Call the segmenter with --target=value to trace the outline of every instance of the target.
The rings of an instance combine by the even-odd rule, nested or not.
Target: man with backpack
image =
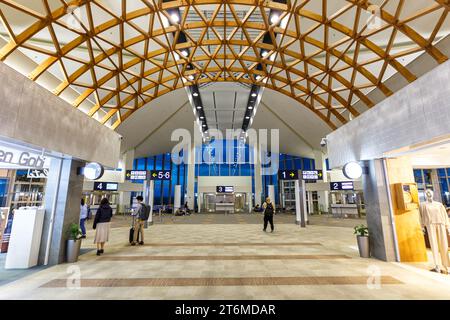
[[[264,212],[264,227],[263,231],[266,232],[267,226],[269,222],[271,227],[271,232],[275,231],[274,230],[274,227],[273,218],[275,210],[275,205],[271,201],[269,197],[267,197],[266,200],[262,206],[262,208]]]
[[[141,240],[138,245],[144,245],[144,228],[145,224],[149,217],[150,213],[150,207],[143,203],[143,197],[139,195],[136,199],[138,203],[136,210],[134,225],[133,241],[130,245],[134,246],[137,244],[139,233],[141,236]]]

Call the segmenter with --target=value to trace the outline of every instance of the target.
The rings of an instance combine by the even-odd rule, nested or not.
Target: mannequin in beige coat
[[[431,271],[440,272],[447,274],[450,270],[450,265],[448,253],[448,247],[447,232],[450,232],[450,222],[445,208],[442,203],[433,200],[434,194],[432,190],[426,190],[425,193],[426,197],[426,201],[420,205],[420,214],[422,227],[425,227],[427,231],[431,247],[435,268]]]

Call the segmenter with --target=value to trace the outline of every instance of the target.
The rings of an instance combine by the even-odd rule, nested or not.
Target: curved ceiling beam
[[[303,8],[307,1],[292,9],[287,5],[269,1],[261,2],[257,0],[227,0],[227,6],[242,5],[262,9],[272,9],[284,12],[296,12],[296,18],[301,17],[315,22],[326,29],[331,28],[348,37],[335,45],[320,41],[298,30],[270,26],[269,31],[272,36],[274,32],[282,34],[294,41],[300,41],[318,48],[320,53],[333,56],[347,65],[336,70],[330,69],[316,58],[317,53],[307,56],[298,53],[281,44],[269,45],[257,41],[213,40],[189,41],[180,45],[175,45],[160,43],[162,49],[149,52],[143,56],[133,51],[132,46],[143,43],[148,47],[148,40],[171,33],[179,34],[180,26],[171,26],[147,32],[134,25],[132,20],[151,14],[160,14],[171,8],[188,8],[192,6],[211,5],[221,5],[225,2],[221,0],[199,0],[189,1],[178,0],[160,3],[155,7],[145,0],[146,7],[130,12],[125,12],[119,17],[111,13],[114,18],[98,26],[94,26],[91,15],[89,30],[61,48],[55,45],[57,53],[44,52],[50,56],[30,74],[30,78],[35,80],[57,62],[69,56],[71,52],[87,42],[91,60],[73,73],[54,90],[55,94],[60,94],[70,85],[80,85],[76,81],[87,72],[94,73],[94,68],[110,57],[125,50],[134,58],[124,64],[121,60],[115,70],[111,70],[82,93],[74,103],[77,107],[99,88],[115,77],[119,80],[117,87],[99,101],[88,113],[92,117],[100,108],[111,109],[100,121],[105,123],[122,108],[128,109],[124,114],[130,114],[153,99],[183,86],[182,81],[171,69],[181,67],[184,75],[196,74],[196,70],[186,72],[186,66],[191,63],[201,72],[206,73],[207,78],[201,78],[198,74],[195,79],[196,84],[214,81],[236,81],[244,83],[262,85],[284,93],[298,101],[316,113],[332,127],[337,127],[330,118],[331,114],[341,123],[348,121],[331,104],[332,97],[356,117],[359,113],[352,106],[352,98],[346,99],[339,94],[343,90],[333,90],[331,79],[340,83],[343,87],[362,101],[370,108],[374,103],[359,89],[372,87],[376,87],[387,96],[393,93],[382,82],[380,77],[375,76],[365,66],[368,62],[360,62],[337,49],[338,46],[352,40],[375,54],[379,58],[372,58],[370,63],[381,61],[390,65],[408,81],[412,82],[417,78],[391,54],[371,41],[368,35],[361,36],[358,32],[339,23],[333,17],[329,18]],[[39,20],[17,36],[11,32],[11,41],[0,50],[0,60],[5,60],[9,55],[42,30],[54,23],[64,26],[60,20],[67,12],[67,6],[87,6],[91,11],[90,4],[95,3],[100,6],[95,0],[75,0],[48,14],[44,17],[10,0],[0,1]],[[252,47],[256,54],[258,49],[265,49],[281,57],[281,62],[274,63],[270,60],[241,53],[237,55],[231,50],[232,54],[206,54],[180,59],[175,63],[167,59],[174,51],[188,48],[193,51],[208,45],[219,45]],[[441,64],[448,58],[416,31],[381,8],[379,17],[390,27],[401,32]],[[123,31],[125,21],[141,35],[128,39],[122,39],[120,46],[115,45],[96,56],[92,54],[91,41],[113,27],[120,26]],[[187,32],[201,28],[241,28],[249,30],[267,31],[268,23],[232,20],[221,20],[205,21],[202,16],[203,21],[187,22],[180,29]],[[140,76],[126,70],[146,60],[164,55],[164,66],[141,71]],[[368,85],[355,85],[354,79],[348,80],[340,72],[353,68],[353,75],[358,72],[368,80]],[[220,67],[212,68],[208,65],[217,58],[241,63],[241,68],[230,67],[225,64]],[[346,0],[350,6],[367,11],[373,5],[368,1]],[[120,97],[119,92],[130,94],[113,108],[105,105],[115,96]],[[439,7],[429,8],[428,13],[443,7],[446,14],[450,8],[445,0],[436,0]],[[318,93],[298,83],[304,80],[314,85],[324,91]],[[147,78],[151,83],[146,86],[142,85],[142,79],[160,71],[157,81]],[[264,66],[263,71],[254,70],[259,63],[270,66],[275,71],[269,74]],[[306,69],[307,64],[313,66],[320,71],[310,75]],[[139,81],[139,89],[132,92],[126,91],[129,86]],[[315,106],[314,101],[318,102],[328,112],[327,117]],[[315,77],[329,75],[330,79],[327,85]],[[255,74],[271,80],[266,82],[254,80]],[[305,73],[295,68],[298,63],[305,63]],[[134,75],[122,84],[119,75]],[[207,61],[206,66],[199,68],[197,63]],[[162,70],[166,70],[172,75],[163,77]],[[383,26],[380,30],[373,31],[370,36],[387,28]],[[134,101],[134,107],[126,107],[130,101]],[[119,114],[119,118],[113,125],[125,119]],[[221,73],[228,73],[229,77],[220,77]],[[325,99],[320,96],[327,93],[329,98]],[[276,81],[283,83],[280,87],[275,85]],[[252,66],[246,67],[245,62],[250,62]],[[292,80],[291,74],[300,78]],[[147,91],[155,88],[153,95]],[[240,73],[235,78],[232,73]],[[286,72],[287,77],[279,75]],[[295,94],[296,90],[304,93]],[[174,85],[167,85],[170,81]]]

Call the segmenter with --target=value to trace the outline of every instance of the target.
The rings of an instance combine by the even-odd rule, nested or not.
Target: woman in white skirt
[[[112,216],[112,209],[107,198],[103,198],[97,211],[95,215],[94,223],[93,228],[96,232],[94,242],[97,246],[97,257],[104,253],[104,246],[107,241],[108,243],[109,237],[110,223]]]

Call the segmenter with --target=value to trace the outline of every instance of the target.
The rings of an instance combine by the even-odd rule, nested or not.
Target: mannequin
[[[426,201],[420,205],[420,212],[422,228],[426,227],[431,247],[435,268],[430,271],[440,272],[446,274],[450,271],[450,266],[448,252],[447,232],[450,232],[450,223],[445,208],[442,203],[433,200],[434,192],[429,189],[425,191]]]

